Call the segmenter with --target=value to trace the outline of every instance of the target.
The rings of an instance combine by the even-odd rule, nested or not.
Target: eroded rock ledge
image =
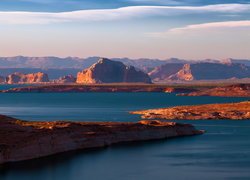
[[[211,88],[212,89],[207,89],[194,92],[180,94],[178,95],[187,96],[214,96],[231,97],[250,97],[250,84],[236,84],[234,85],[226,86]]]
[[[0,92],[5,93],[70,93],[74,92],[74,93],[95,92],[158,92],[177,93],[187,93],[192,92],[197,90],[192,87],[181,87],[183,86],[177,87],[170,87],[167,85],[162,85],[140,84],[104,84],[100,85],[96,84],[97,85],[47,85],[35,86],[21,87],[13,88],[6,90],[0,90]]]
[[[78,149],[95,148],[123,142],[141,141],[176,137],[202,134],[204,131],[196,130],[192,125],[186,124],[181,124],[172,122],[150,121],[142,121],[135,123],[102,122],[67,122],[63,121],[51,122],[36,122],[24,121],[1,115],[0,116],[0,164],[32,159]]]
[[[208,104],[204,105],[186,106],[178,106],[169,108],[155,109],[146,110],[130,112],[133,114],[140,114],[142,118],[147,119],[164,119],[171,120],[175,119],[180,120],[190,120],[211,119],[230,119],[237,120],[246,119],[250,119],[250,101],[246,101],[246,102],[235,103],[219,104]]]

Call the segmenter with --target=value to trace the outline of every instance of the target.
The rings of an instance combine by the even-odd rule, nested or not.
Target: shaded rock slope
[[[249,78],[250,76],[250,67],[242,64],[238,64],[230,63],[226,64],[218,63],[204,63],[184,64],[180,64],[176,63],[178,64],[166,64],[156,68],[150,72],[148,73],[152,80],[155,81],[182,81],[203,80],[217,80],[221,79],[242,78]]]
[[[127,82],[131,82],[135,83],[136,82],[147,83],[151,83],[151,80],[149,76],[145,73],[139,70],[137,70],[132,66],[127,66],[120,62],[118,62],[103,58],[101,58],[98,62],[94,64],[89,68],[82,71],[77,74],[77,78],[76,82],[79,83],[93,84],[100,83],[116,83]]]
[[[25,160],[42,157],[68,151],[80,149],[94,148],[107,146],[113,144],[124,142],[142,141],[149,140],[169,138],[202,134],[204,132],[195,129],[192,125],[186,124],[182,124],[171,122],[149,121],[142,121],[135,123],[102,122],[67,122],[63,121],[59,122],[37,122],[23,121],[6,116],[0,115],[0,164]]]
[[[217,87],[210,89],[201,90],[193,92],[181,94],[178,95],[189,96],[216,96],[233,97],[250,97],[250,84],[237,84],[228,86]]]

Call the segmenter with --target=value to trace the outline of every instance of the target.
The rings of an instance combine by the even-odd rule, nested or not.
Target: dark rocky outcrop
[[[10,74],[6,79],[6,83],[11,84],[29,83],[40,83],[49,82],[49,79],[47,74],[41,72],[29,74],[25,74],[17,72],[13,74]]]
[[[235,120],[248,119],[250,120],[250,101],[246,101],[246,102],[235,103],[219,104],[208,104],[204,105],[186,106],[179,106],[168,108],[154,109],[146,110],[131,112],[133,114],[138,114],[142,115],[142,118],[147,119],[153,119],[182,120],[195,120],[216,119],[231,119]]]
[[[172,122],[150,121],[142,121],[135,123],[104,122],[46,122],[37,122],[23,121],[6,116],[0,115],[0,164],[37,158],[73,150],[102,147],[118,143],[125,142],[143,141],[194,135],[202,134],[204,132],[195,129],[192,125],[186,124],[181,124]]]
[[[145,73],[139,70],[137,70],[132,66],[127,66],[120,62],[113,61],[105,58],[101,58],[100,60],[89,68],[84,70],[83,71],[78,73],[76,82],[79,83],[91,84],[106,83],[113,83],[130,82],[137,83],[135,82],[146,83],[151,83],[150,77]]]

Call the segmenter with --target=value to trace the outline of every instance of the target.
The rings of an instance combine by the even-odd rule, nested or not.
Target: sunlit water
[[[207,130],[204,135],[142,143],[136,143],[111,146],[106,148],[77,152],[73,152],[51,157],[1,167],[0,176],[0,180],[93,180],[97,180],[101,179],[110,180],[143,180],[190,179],[250,179],[250,121],[214,120],[204,121],[179,121],[194,124],[197,128]],[[20,94],[0,94],[0,114],[3,114],[26,120],[66,120],[89,121],[138,121],[140,118],[136,115],[130,115],[128,112],[133,110],[164,107],[177,105],[231,102],[241,101],[246,99],[240,98],[200,97],[180,97],[173,94],[157,93],[63,93],[59,94],[47,93],[42,94],[36,93],[26,93]]]

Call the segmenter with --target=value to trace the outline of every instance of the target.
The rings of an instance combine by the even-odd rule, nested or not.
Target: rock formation
[[[189,64],[185,64],[182,69],[175,74],[174,74],[168,77],[170,78],[167,79],[172,80],[177,80],[186,81],[190,81],[194,80],[194,78],[192,74],[191,67],[191,65]]]
[[[171,64],[167,64],[160,66],[157,67],[147,74],[151,77],[152,80],[156,81],[169,80],[169,77],[174,74],[178,73],[179,70],[180,72],[181,68],[182,70],[183,64],[179,63],[175,63]]]
[[[108,60],[110,59],[101,58],[98,62],[94,64],[89,68],[82,71],[77,74],[77,78],[76,82],[79,83],[91,84],[106,83],[116,83],[127,82],[131,82],[138,83],[136,82],[145,83],[151,83],[151,81],[148,75],[143,72],[139,70],[137,70],[132,66],[127,66],[120,62],[114,61]]]
[[[0,76],[0,84],[2,84],[6,82],[6,78],[2,76]]]
[[[186,96],[216,96],[233,97],[250,97],[250,84],[237,84],[235,85],[225,86],[208,89],[197,91],[185,94],[181,94],[179,95]]]
[[[216,119],[231,119],[235,120],[248,119],[250,120],[250,101],[246,101],[246,102],[235,103],[219,104],[208,104],[204,105],[186,106],[179,106],[168,108],[154,109],[138,111],[130,112],[133,114],[138,114],[142,115],[142,118],[147,119],[157,119],[178,120],[195,120]]]
[[[68,75],[61,77],[57,80],[55,80],[55,83],[63,83],[61,84],[70,83],[75,83],[76,82],[76,78],[72,75]]]
[[[0,115],[0,164],[11,162],[33,159],[68,151],[82,149],[102,147],[117,143],[126,142],[141,141],[186,136],[202,134],[204,132],[195,129],[192,125],[186,124],[181,124],[172,122],[150,121],[143,121],[136,123],[103,122],[37,122],[23,121],[5,116]]]
[[[6,82],[9,84],[13,84],[26,83],[38,83],[49,82],[49,79],[47,74],[41,72],[29,74],[25,74],[16,72],[16,73],[10,75],[6,78]]]
[[[219,80],[224,79],[239,78],[249,78],[250,76],[250,67],[242,64],[238,64],[230,63],[226,64],[218,63],[206,63],[202,62],[204,63],[182,64],[166,64],[156,68],[150,72],[149,71],[149,75],[153,81],[182,81],[203,80]]]

